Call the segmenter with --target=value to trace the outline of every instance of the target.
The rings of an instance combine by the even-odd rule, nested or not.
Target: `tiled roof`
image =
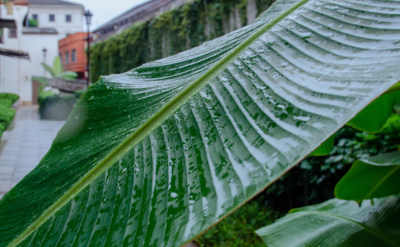
[[[28,2],[28,0],[16,0],[12,1],[14,4],[15,5],[26,5],[30,4]],[[4,4],[4,0],[0,0],[0,4]]]

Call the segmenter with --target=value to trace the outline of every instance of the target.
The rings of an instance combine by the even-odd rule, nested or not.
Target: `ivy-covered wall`
[[[213,39],[231,31],[246,25],[271,5],[275,0],[195,0],[178,8],[166,12],[158,16],[147,22],[138,23],[119,34],[113,36],[105,41],[94,44],[91,50],[91,74],[92,82],[96,82],[100,75],[104,75],[124,72],[136,67],[144,63],[174,54],[187,49],[197,46],[205,41]]]

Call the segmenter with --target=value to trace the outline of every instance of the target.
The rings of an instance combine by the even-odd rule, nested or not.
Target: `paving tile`
[[[10,188],[11,180],[7,179],[9,180],[0,180],[0,192],[7,192]]]
[[[12,174],[15,168],[14,166],[0,166],[0,174]]]
[[[15,161],[5,161],[0,159],[0,169],[1,171],[1,167],[6,166],[14,166],[15,165]]]
[[[13,155],[15,156],[3,155],[0,157],[1,161],[2,161],[10,163],[13,163],[17,160],[18,156]]]

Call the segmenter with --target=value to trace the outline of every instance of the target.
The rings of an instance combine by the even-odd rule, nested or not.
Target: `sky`
[[[85,10],[89,9],[93,13],[92,22],[90,29],[93,30],[101,25],[126,11],[135,6],[148,0],[66,0],[68,1],[83,4],[85,8]],[[86,23],[83,27],[86,28]]]

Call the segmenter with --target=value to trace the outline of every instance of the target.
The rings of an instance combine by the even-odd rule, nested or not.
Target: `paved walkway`
[[[4,194],[16,184],[39,163],[42,157],[46,154],[50,147],[52,142],[58,131],[64,123],[63,121],[59,121],[39,120],[38,111],[37,106],[23,106],[18,109],[14,120],[8,131],[4,132],[0,144],[0,198],[2,198]]]

